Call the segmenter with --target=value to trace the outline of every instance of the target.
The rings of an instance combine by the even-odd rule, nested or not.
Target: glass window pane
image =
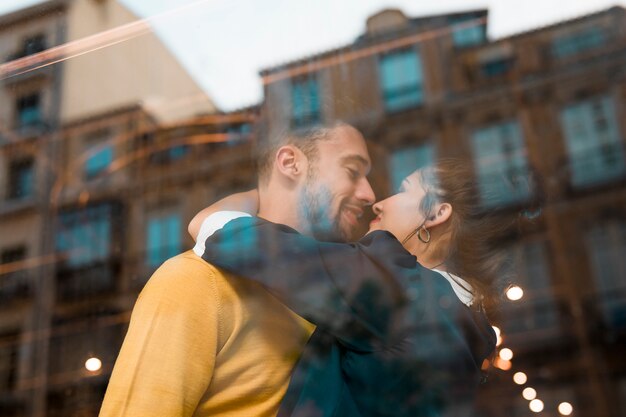
[[[526,150],[521,130],[517,122],[507,122],[483,128],[474,132],[472,136],[472,142],[481,196],[484,204],[488,206],[504,205],[523,201],[530,196],[529,173]]]
[[[624,156],[624,148],[618,128],[613,101],[610,97],[605,97],[584,101],[566,106],[561,112],[561,124],[564,132],[567,148],[572,186],[589,186],[622,177],[626,172],[626,162]]]
[[[389,111],[397,111],[413,107],[423,102],[423,79],[421,63],[419,53],[415,50],[406,50],[385,55],[380,58],[380,80],[385,108]]]
[[[402,182],[405,178],[416,170],[425,166],[433,162],[434,158],[434,146],[431,144],[424,144],[424,145],[408,148],[401,149],[392,153],[390,163],[390,176],[392,188],[394,191],[398,190]]]

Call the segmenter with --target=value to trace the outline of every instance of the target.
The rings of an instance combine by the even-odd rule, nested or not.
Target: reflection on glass
[[[535,389],[530,387],[528,387],[523,390],[522,395],[525,399],[530,400],[531,400],[535,399],[537,394]]]
[[[506,361],[510,361],[513,357],[513,353],[511,349],[507,348],[504,348],[500,350],[499,355],[500,358]]]
[[[570,166],[572,186],[585,186],[594,185],[621,177],[626,173],[626,162],[624,156],[624,147],[618,127],[614,105],[611,97],[605,96],[568,105],[561,112],[561,121],[565,136]]]
[[[182,245],[181,238],[182,223],[180,215],[176,213],[152,216],[148,219],[146,240],[147,250],[147,264],[151,267],[156,267],[169,258],[180,253]]]
[[[41,120],[42,115],[41,112],[41,100],[39,92],[18,98],[16,103],[17,125],[19,127],[26,127],[38,124]]]
[[[8,199],[19,199],[31,196],[33,195],[35,186],[34,179],[34,161],[30,158],[28,159],[11,162],[9,169],[9,184]]]
[[[423,71],[419,52],[415,49],[408,49],[383,55],[380,59],[380,80],[385,108],[390,112],[404,110],[420,104],[424,101],[423,78]]]
[[[102,365],[102,363],[100,359],[93,357],[88,359],[85,363],[85,367],[88,371],[93,372],[95,372],[101,369]]]
[[[521,372],[516,372],[513,377],[515,383],[519,385],[522,385],[526,383],[527,381],[527,377],[525,373]]]
[[[590,229],[587,239],[587,247],[591,255],[595,288],[593,302],[600,310],[603,322],[610,328],[617,329],[626,327],[626,282],[624,278],[626,274],[626,221],[620,220],[609,220]]]
[[[592,27],[577,31],[556,37],[552,43],[552,50],[554,55],[558,58],[563,58],[590,50],[602,46],[606,40],[606,35],[602,29],[597,27]]]
[[[480,16],[468,15],[464,15],[462,16],[451,18],[451,23],[458,26],[463,23],[465,23],[465,27],[458,27],[453,30],[453,41],[455,46],[460,47],[466,47],[478,45],[486,42],[486,26],[480,20]],[[471,24],[467,22],[472,22]]]
[[[434,160],[434,147],[430,142],[422,145],[398,150],[393,152],[390,159],[390,176],[392,188],[394,191],[398,190],[403,180],[415,170],[426,166]]]
[[[317,79],[313,76],[295,79],[291,87],[292,115],[292,126],[298,128],[317,123],[321,120],[320,99],[320,94]]]
[[[62,213],[59,217],[59,228],[57,232],[56,250],[66,257],[67,265],[74,268],[87,265],[107,259],[111,250],[111,206],[107,204],[102,204],[83,209],[71,210]]]
[[[113,161],[114,157],[113,145],[108,145],[98,150],[92,155],[88,158],[85,164],[85,173],[88,178],[93,177],[97,175],[108,168]]]
[[[573,408],[571,404],[567,402],[563,402],[559,404],[558,409],[559,413],[566,416],[571,415],[573,411]]]
[[[626,378],[622,359],[626,334],[626,151],[626,91],[623,77],[626,11],[619,6],[588,15],[566,1],[547,27],[533,22],[519,34],[499,33],[503,15],[518,9],[456,11],[423,16],[419,4],[413,17],[380,1],[375,19],[345,22],[356,31],[316,47],[300,37],[342,32],[326,9],[320,25],[313,12],[302,19],[299,5],[214,8],[216,2],[151,2],[131,0],[44,1],[0,17],[0,396],[0,416],[39,417],[96,416],[134,304],[149,274],[166,260],[192,247],[184,227],[194,213],[216,196],[255,187],[254,147],[264,141],[264,127],[301,129],[339,119],[355,125],[371,145],[372,168],[369,178],[379,201],[409,173],[442,155],[471,159],[484,211],[502,216],[511,227],[496,245],[510,255],[512,273],[503,277],[499,306],[488,314],[497,334],[498,352],[481,367],[489,377],[478,398],[480,416],[528,416],[530,403],[519,394],[528,384],[540,391],[543,413],[592,417],[626,416]],[[250,62],[249,73],[259,101],[240,102],[237,90],[213,91],[213,71],[235,74]],[[252,230],[235,249],[244,252],[261,245]],[[358,1],[346,8],[346,20],[370,14]],[[240,84],[238,77],[214,82],[229,87]],[[285,32],[277,17],[293,25],[299,30]],[[441,337],[437,330],[426,329],[430,343]],[[162,16],[160,3],[177,3]],[[246,14],[253,14],[258,26],[250,25]],[[250,106],[233,112],[231,103]],[[288,52],[282,38],[297,46]],[[545,16],[540,4],[531,13]],[[236,53],[221,57],[222,47]],[[305,25],[316,20],[315,31]]]
[[[530,194],[528,183],[529,171],[525,144],[519,124],[515,120],[482,128],[474,132],[472,136],[472,142],[476,166],[479,178],[481,197],[486,206],[500,206],[519,202],[528,198]]]

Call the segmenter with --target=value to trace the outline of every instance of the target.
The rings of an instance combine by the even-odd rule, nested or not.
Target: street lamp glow
[[[102,364],[101,360],[95,357],[93,357],[88,359],[85,363],[85,367],[88,371],[93,372],[99,371],[101,369],[102,365]]]
[[[530,401],[535,399],[537,394],[535,389],[531,388],[532,387],[528,387],[523,390],[522,395],[525,399]]]
[[[522,288],[518,286],[512,286],[506,291],[506,295],[509,300],[514,301],[520,300],[523,296],[524,292]]]
[[[505,349],[500,350],[499,354],[500,358],[506,361],[510,361],[513,357],[513,353],[511,349],[507,348],[503,348]]]
[[[518,372],[514,374],[513,379],[516,384],[521,385],[525,384],[527,381],[527,377],[525,373],[521,372]]]
[[[562,415],[568,416],[572,414],[573,410],[573,406],[569,403],[567,402],[563,402],[559,404],[558,409],[559,413]]]
[[[541,400],[537,399],[533,399],[529,404],[529,406],[530,410],[536,413],[537,413],[541,412],[544,408],[544,404]]]
[[[501,359],[502,358],[496,358],[495,362],[495,366],[500,369],[506,371],[510,370],[512,366],[512,364],[510,361]]]

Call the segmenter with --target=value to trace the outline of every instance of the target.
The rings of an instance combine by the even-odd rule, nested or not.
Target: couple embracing
[[[459,160],[440,160],[407,176],[396,194],[377,202],[367,178],[371,164],[363,135],[346,123],[281,134],[266,141],[259,153],[259,189],[232,195],[201,211],[188,226],[197,243],[194,249],[166,261],[147,282],[134,308],[129,328],[110,380],[100,416],[308,416],[472,416],[476,391],[483,377],[480,365],[494,351],[496,338],[482,307],[493,296],[498,267],[487,246],[495,230],[481,210],[471,170]],[[355,240],[360,218],[371,205],[376,216],[364,237]]]

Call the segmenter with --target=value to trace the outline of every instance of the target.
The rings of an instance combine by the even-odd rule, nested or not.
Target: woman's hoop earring
[[[423,226],[419,228],[417,232],[417,236],[420,241],[424,243],[429,243],[431,239],[431,235],[427,228]],[[426,238],[422,237],[422,231],[426,233]]]

